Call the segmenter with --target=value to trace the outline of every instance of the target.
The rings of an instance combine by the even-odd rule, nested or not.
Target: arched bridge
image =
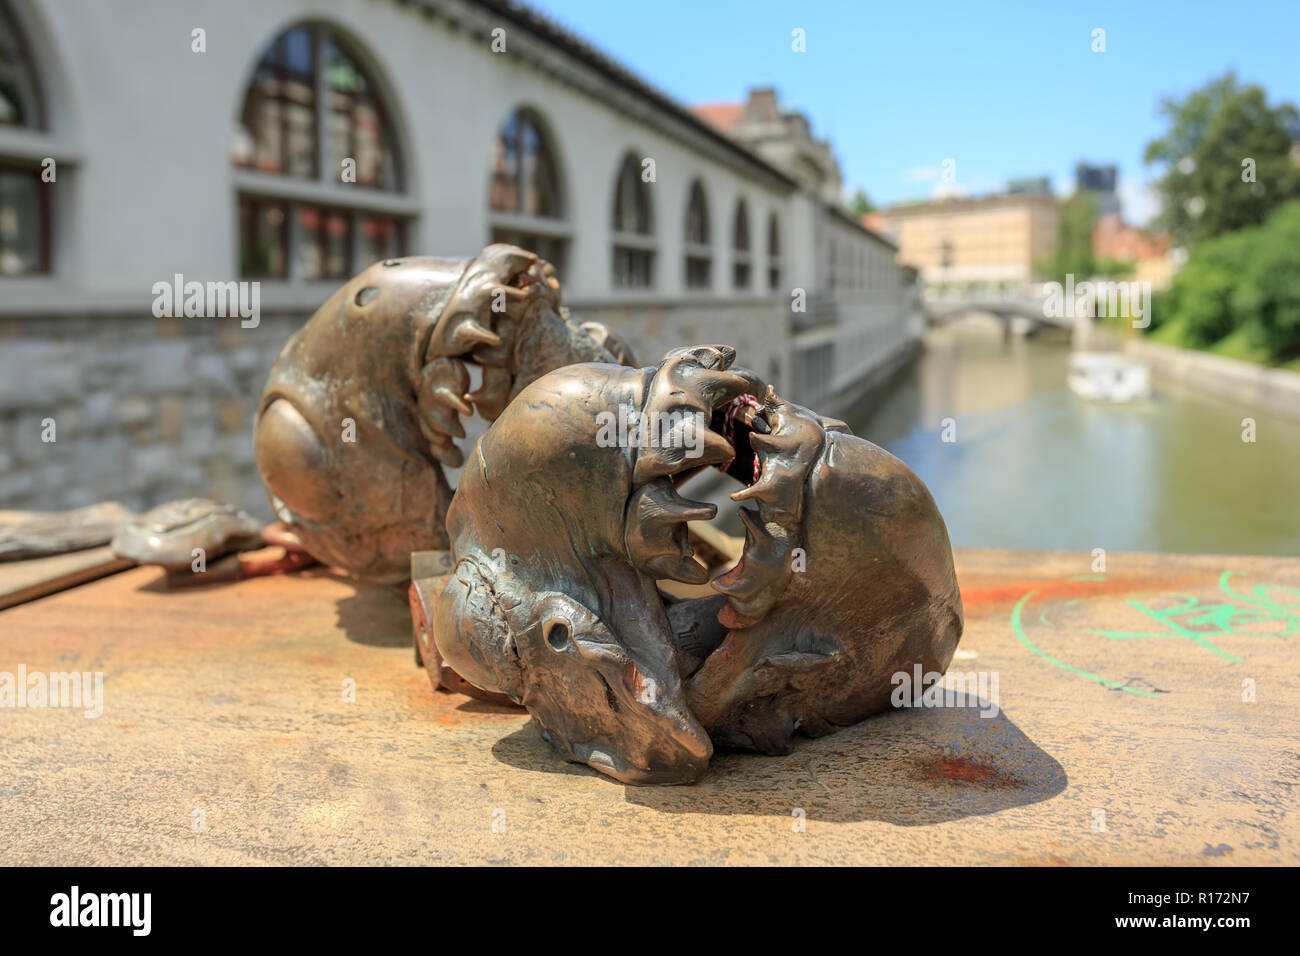
[[[1013,321],[1022,320],[1030,324],[1026,334],[1033,334],[1045,327],[1071,329],[1077,320],[1067,316],[1052,316],[1044,306],[1044,299],[1021,295],[1016,297],[977,297],[962,299],[927,299],[922,302],[928,324],[933,325],[947,324],[974,315],[986,315],[1000,320],[1009,330]]]

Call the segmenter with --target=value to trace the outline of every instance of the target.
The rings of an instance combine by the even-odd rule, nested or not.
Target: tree
[[[1192,244],[1234,230],[1262,224],[1279,205],[1300,195],[1300,168],[1291,151],[1300,137],[1300,112],[1294,104],[1285,101],[1270,107],[1264,90],[1256,85],[1240,85],[1233,70],[1180,99],[1164,99],[1159,110],[1170,121],[1165,135],[1146,144],[1144,162],[1164,165],[1164,173],[1157,185],[1164,206],[1159,222],[1181,244]]]
[[[1073,275],[1076,283],[1091,278],[1096,270],[1096,263],[1093,255],[1092,238],[1097,219],[1097,201],[1094,195],[1085,191],[1078,191],[1067,199],[1058,201],[1055,244],[1052,256],[1047,262],[1038,264],[1038,270],[1047,279],[1064,282],[1067,275]]]
[[[1199,348],[1207,348],[1231,333],[1245,321],[1245,317],[1234,307],[1245,269],[1251,257],[1258,253],[1260,245],[1255,229],[1246,229],[1208,239],[1197,246],[1189,262],[1179,273],[1174,282],[1170,304],[1181,324],[1181,343]]]
[[[1243,316],[1254,342],[1265,349],[1278,362],[1300,357],[1300,202],[1293,202],[1278,209],[1259,232],[1261,236],[1256,255],[1249,258],[1234,306]]]
[[[865,214],[877,211],[876,207],[869,199],[865,191],[859,188],[854,194],[848,208],[852,214],[859,217]]]
[[[1262,226],[1243,229],[1209,239],[1196,246],[1168,292],[1153,305],[1153,330],[1158,326],[1172,326],[1166,340],[1182,345],[1204,348],[1216,345],[1240,332],[1265,359],[1280,363],[1300,357],[1300,199],[1281,206]]]

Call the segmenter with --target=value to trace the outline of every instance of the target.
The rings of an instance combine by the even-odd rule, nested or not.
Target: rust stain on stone
[[[961,758],[943,758],[923,765],[923,774],[930,779],[948,782],[985,784],[1001,788],[1019,787],[1024,784],[1019,779],[1004,773],[995,767],[978,763]]]

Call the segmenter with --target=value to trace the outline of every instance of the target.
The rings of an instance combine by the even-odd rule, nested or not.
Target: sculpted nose
[[[666,693],[663,685],[635,664],[630,664],[625,670],[621,684],[632,706],[645,709],[649,724],[654,728],[655,736],[667,736],[668,740],[661,743],[670,751],[680,748],[688,764],[693,760],[707,761],[712,753],[711,743],[707,735],[686,709],[680,693],[676,695]],[[656,744],[652,736],[645,749],[650,749]]]

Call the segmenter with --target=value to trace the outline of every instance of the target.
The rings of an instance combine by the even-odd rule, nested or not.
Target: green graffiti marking
[[[1101,684],[1110,688],[1153,698],[1158,695],[1139,689],[1131,687],[1072,666],[1067,663],[1044,652],[1030,641],[1024,631],[1021,621],[1022,610],[1027,602],[1038,593],[1038,588],[1025,594],[1016,604],[1011,615],[1011,623],[1018,640],[1032,652],[1053,664],[1070,672]]]
[[[1284,591],[1300,600],[1300,593],[1290,588],[1268,585],[1257,585],[1248,596],[1234,590],[1228,583],[1230,578],[1244,572],[1224,571],[1218,582],[1221,591],[1236,603],[1202,603],[1194,596],[1183,594],[1166,595],[1183,602],[1172,607],[1156,608],[1130,598],[1127,604],[1162,624],[1167,630],[1154,632],[1087,629],[1088,633],[1098,634],[1112,640],[1177,637],[1188,640],[1232,663],[1242,663],[1243,659],[1225,651],[1211,641],[1209,637],[1240,636],[1261,639],[1273,639],[1290,635],[1300,629],[1300,602],[1294,610],[1269,595],[1273,591]],[[1284,623],[1285,629],[1280,633],[1263,633],[1253,628],[1256,624]]]
[[[1237,633],[1232,623],[1232,617],[1240,610],[1231,604],[1204,605],[1193,595],[1169,595],[1183,600],[1182,604],[1167,608],[1154,608],[1134,599],[1128,599],[1127,604],[1166,627],[1166,631],[1126,631],[1092,628],[1084,629],[1085,633],[1097,634],[1111,640],[1180,637],[1191,641],[1232,663],[1241,663],[1243,659],[1224,651],[1206,638],[1207,632],[1216,636]],[[1181,624],[1178,619],[1186,615],[1186,624]],[[1209,626],[1198,630],[1200,625]]]
[[[1300,633],[1300,590],[1282,585],[1256,585],[1246,594],[1233,588],[1229,580],[1246,572],[1224,571],[1218,579],[1218,586],[1228,600],[1218,603],[1203,603],[1195,596],[1175,593],[1161,596],[1179,602],[1169,607],[1153,606],[1161,600],[1147,603],[1131,598],[1125,603],[1163,626],[1164,630],[1138,631],[1086,628],[1083,633],[1099,635],[1109,640],[1128,640],[1152,638],[1182,638],[1233,664],[1244,661],[1221,648],[1210,639],[1230,636],[1271,640]],[[1012,610],[1011,623],[1018,640],[1034,654],[1063,669],[1111,688],[1150,697],[1154,694],[1119,683],[1072,666],[1044,652],[1028,639],[1022,624],[1022,610],[1039,591],[1035,589],[1023,595]],[[1282,629],[1261,630],[1262,625],[1282,625]],[[1049,624],[1044,610],[1039,616],[1040,623]]]
[[[1244,595],[1232,589],[1227,582],[1233,574],[1241,575],[1245,572],[1224,571],[1218,582],[1220,589],[1232,599],[1259,607],[1269,612],[1268,616],[1261,617],[1262,622],[1284,621],[1288,624],[1286,630],[1279,634],[1260,634],[1251,636],[1268,637],[1284,637],[1300,632],[1300,590],[1286,586],[1272,585],[1257,585],[1250,591],[1250,596]],[[1291,603],[1285,604],[1270,597],[1269,591],[1284,592],[1292,598]]]

